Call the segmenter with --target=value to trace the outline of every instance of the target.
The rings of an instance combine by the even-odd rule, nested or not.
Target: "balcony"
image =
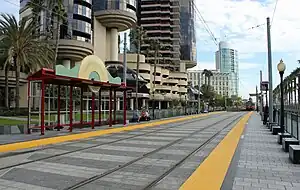
[[[172,92],[178,92],[179,91],[179,87],[177,86],[172,86],[171,89]]]
[[[171,91],[171,86],[161,85],[155,85],[155,90],[169,91]]]
[[[179,80],[178,85],[183,86],[187,86],[187,81],[185,80]]]
[[[139,75],[143,77],[143,78],[149,82],[150,82],[151,78],[149,73],[139,73]]]
[[[172,99],[176,100],[180,99],[180,95],[178,94],[172,94]]]
[[[178,80],[176,79],[172,79],[166,78],[168,79],[162,79],[162,83],[165,84],[178,84]]]
[[[187,74],[182,72],[170,72],[169,77],[169,78],[180,79],[187,80]]]
[[[179,93],[187,93],[187,88],[183,87],[179,87]]]

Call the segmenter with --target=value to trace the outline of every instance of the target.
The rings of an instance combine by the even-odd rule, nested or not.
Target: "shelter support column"
[[[95,125],[95,93],[92,92],[92,119],[91,126],[92,124],[92,129],[94,129]]]
[[[58,95],[57,99],[58,97],[57,102],[57,131],[60,131],[60,126],[61,126],[60,121],[60,117],[61,105],[60,107],[61,103],[61,98],[60,97],[61,91],[60,93],[61,89],[60,85],[58,85]]]
[[[42,90],[41,95],[41,135],[44,135],[45,127],[44,118],[45,120],[45,83],[42,79],[41,88],[41,92]]]
[[[112,103],[112,90],[110,87],[109,92],[109,127],[113,126],[112,125],[112,106],[113,108]]]
[[[114,119],[114,124],[116,124],[116,109],[117,105],[116,107],[117,101],[116,95],[116,91],[114,88],[114,106],[113,104],[114,110],[114,117],[113,121]]]
[[[31,114],[31,93],[32,95],[31,90],[31,82],[29,79],[27,86],[28,84],[27,88],[28,86],[28,111],[27,126],[27,134],[30,134],[31,132],[30,128]]]
[[[99,91],[99,126],[101,126],[102,122],[102,116],[101,118],[102,114],[101,112],[102,108],[102,102],[101,89]]]
[[[81,88],[80,103],[80,124],[82,128],[83,126],[83,114],[84,104],[83,101],[84,103],[83,98],[83,93],[84,91],[82,86]]]
[[[69,108],[70,106],[69,111],[70,111],[69,114],[69,118],[70,122],[69,127],[69,131],[72,132],[73,124],[73,87],[71,84],[70,89],[70,93]]]
[[[126,119],[127,113],[126,111],[127,107],[127,96],[126,98],[127,93],[125,89],[124,91],[123,98],[123,125],[126,126],[127,122],[126,123],[127,117]]]

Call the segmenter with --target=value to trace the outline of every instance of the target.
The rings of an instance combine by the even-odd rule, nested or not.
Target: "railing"
[[[300,116],[299,112],[298,112],[290,106],[286,106],[284,112],[284,130],[289,133],[295,138],[299,140],[300,140],[299,135],[300,120]],[[273,116],[275,120],[275,122],[279,124],[280,126],[280,117],[281,117],[280,113],[280,109],[276,108],[274,108]]]

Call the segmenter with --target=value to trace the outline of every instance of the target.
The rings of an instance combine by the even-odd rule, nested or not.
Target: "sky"
[[[195,4],[209,28],[218,41],[228,41],[235,50],[239,51],[239,74],[240,84],[239,95],[245,98],[249,98],[249,93],[255,93],[255,88],[259,83],[260,78],[259,75],[261,69],[263,73],[263,80],[268,80],[267,43],[266,18],[270,16],[271,24],[272,65],[273,85],[274,89],[279,83],[279,75],[277,69],[277,65],[282,58],[286,65],[285,77],[299,66],[297,60],[300,60],[300,47],[297,42],[300,42],[300,14],[298,14],[300,5],[300,0],[278,0],[275,13],[274,12],[276,0],[195,0]],[[197,57],[197,68],[204,69],[215,69],[215,52],[219,48],[217,47],[206,30],[197,13],[196,19]],[[0,0],[0,12],[10,13],[18,16],[19,4],[19,0]]]
[[[280,78],[277,69],[277,65],[282,58],[286,66],[285,76],[287,75],[299,66],[297,60],[300,60],[300,47],[298,43],[300,40],[299,29],[300,31],[300,14],[298,14],[300,5],[300,0],[278,0],[274,17],[273,16],[276,0],[195,0],[196,6],[206,22],[208,26],[218,41],[228,41],[235,50],[239,51],[239,72],[240,84],[239,95],[245,98],[249,98],[249,93],[255,93],[255,87],[259,84],[260,78],[259,74],[261,69],[263,73],[263,80],[268,80],[267,43],[267,37],[266,18],[270,16],[271,24],[272,65],[273,87],[274,89],[279,83]],[[215,69],[215,57],[214,53],[218,48],[209,35],[199,17],[196,14],[197,56],[198,63],[197,68],[206,69]],[[262,25],[259,27],[255,26]]]

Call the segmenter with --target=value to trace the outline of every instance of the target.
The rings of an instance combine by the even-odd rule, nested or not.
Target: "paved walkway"
[[[255,112],[252,116],[241,139],[229,172],[223,186],[224,190],[230,189],[239,190],[276,190],[300,190],[300,165],[291,164],[288,153],[285,153],[277,142],[277,136],[272,134],[265,126],[263,126],[259,115]],[[232,178],[234,178],[233,185],[232,182]],[[234,187],[229,188],[231,184]]]

